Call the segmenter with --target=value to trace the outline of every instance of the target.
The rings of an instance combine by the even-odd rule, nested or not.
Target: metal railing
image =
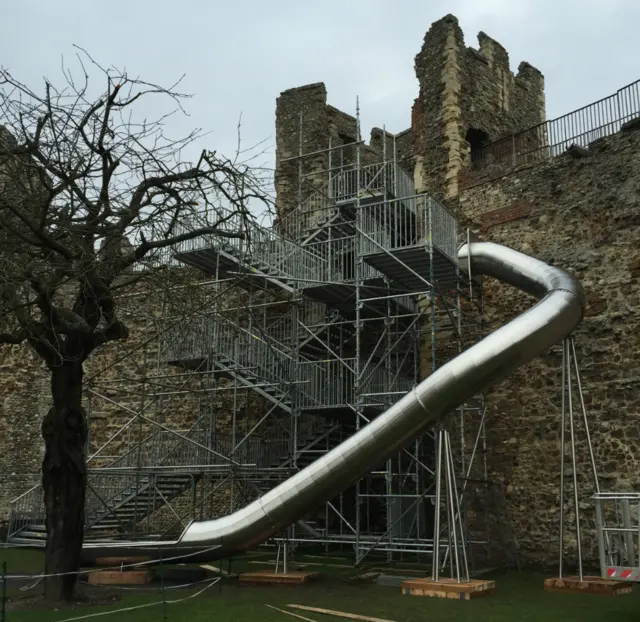
[[[163,239],[170,230],[171,236],[176,237],[195,230],[214,226],[221,234],[206,234],[194,239],[213,241],[230,249],[237,249],[242,247],[243,238],[230,237],[241,233],[245,238],[253,225],[248,216],[239,211],[221,207],[203,210],[194,209],[182,210],[177,217],[177,222],[163,220],[157,223],[151,222],[145,224],[141,233],[149,240]],[[132,267],[133,271],[143,271],[149,268],[171,267],[180,268],[185,265],[175,257],[177,251],[188,246],[192,240],[187,240],[172,246],[168,246],[152,250],[141,260],[135,263]]]
[[[185,491],[189,483],[188,477],[193,470],[203,471],[210,467],[229,465],[231,459],[246,467],[258,469],[271,468],[285,461],[290,454],[288,437],[278,425],[268,430],[262,430],[240,442],[231,433],[212,433],[197,421],[189,431],[170,431],[159,429],[127,449],[125,453],[102,468],[90,471],[85,507],[85,528],[90,529],[98,525],[106,518],[112,519],[110,524],[118,521],[118,508],[133,504],[138,521],[146,518],[183,491],[175,487],[176,475],[184,474]],[[45,511],[41,482],[12,502],[9,529],[9,537],[30,525],[44,524]],[[149,494],[140,500],[140,495],[151,486],[160,487],[160,494]],[[162,490],[163,478],[171,484],[170,491]],[[300,442],[308,442],[309,436],[303,432]]]
[[[214,234],[201,236],[181,242],[174,247],[174,254],[182,254],[212,248],[226,252],[242,262],[282,280],[293,279],[314,279],[316,273],[323,268],[321,258],[273,230],[267,229],[255,223],[249,223],[242,214],[230,214],[220,229],[231,233],[242,232],[245,238],[230,238]],[[202,222],[192,219],[179,225],[177,233],[187,232],[199,226],[203,226]]]
[[[399,167],[390,162],[385,162],[362,166],[350,166],[331,177],[329,184],[329,198],[335,202],[351,200],[357,196],[364,197],[384,193],[388,193],[397,198],[414,195],[414,186],[410,177]]]
[[[10,504],[10,512],[8,532],[8,537],[15,535],[21,530],[31,525],[44,524],[45,518],[43,484],[39,483],[15,499]]]
[[[617,133],[625,122],[640,116],[640,79],[626,86],[609,96],[569,113],[493,142],[471,153],[472,165],[476,168],[497,164],[516,166],[533,163],[562,154],[574,144],[585,148],[597,139]]]
[[[287,214],[282,220],[280,227],[287,237],[298,240],[317,227],[319,223],[333,215],[331,209],[337,204],[353,201],[356,197],[363,198],[385,194],[397,198],[409,197],[415,194],[415,187],[412,179],[402,168],[390,162],[385,162],[362,166],[350,165],[332,176],[326,184],[319,188],[299,206]]]
[[[156,514],[194,486],[200,475],[212,467],[228,466],[231,459],[248,469],[270,468],[288,454],[288,439],[274,434],[248,437],[240,444],[232,434],[213,432],[197,424],[182,438],[177,437],[172,431],[160,430],[154,436],[155,449],[145,452],[144,463],[138,465],[134,471],[116,472],[124,466],[107,468],[93,476],[87,497],[87,510],[86,527],[113,528],[117,525],[128,531],[132,528],[137,532],[142,528],[143,532],[153,531],[157,524],[163,521],[162,515],[156,521]]]
[[[330,360],[315,362],[304,362],[298,365],[298,376],[301,388],[297,391],[299,408],[310,409],[343,406],[347,405],[352,398],[354,376],[352,371],[354,359],[344,359],[342,360]]]
[[[335,311],[329,311],[326,304],[308,299],[302,299],[298,305],[297,314],[294,308],[266,323],[264,333],[279,342],[286,351],[293,353],[293,349],[296,344],[300,346],[312,338],[311,334],[320,334],[329,326],[336,326],[338,319]]]
[[[278,382],[287,385],[290,381],[292,369],[291,353],[285,345],[257,330],[250,330],[230,320],[218,312],[193,315],[180,326],[170,324],[170,328],[164,331],[161,350],[163,359],[171,361],[199,359],[209,357],[220,360],[227,359],[243,370],[245,374],[259,377],[270,382]]]
[[[89,470],[87,493],[85,503],[85,520],[88,528],[92,526],[101,514],[108,513],[109,505],[115,499],[136,485],[140,486],[140,481],[133,471],[157,465],[163,454],[167,451],[166,440],[170,437],[159,428],[151,434],[129,446],[121,456],[108,462],[104,467]],[[45,511],[42,482],[11,502],[9,537],[29,525],[44,524]],[[173,434],[169,440],[173,441],[171,448],[181,440]],[[100,471],[104,469],[112,470],[111,475]],[[127,471],[121,474],[115,473],[116,470]],[[93,456],[87,461],[90,466]]]
[[[357,246],[358,242],[354,227],[353,235],[334,236],[327,239],[307,244],[305,248],[309,248],[324,259],[323,269],[317,272],[314,281],[304,283],[302,287],[311,287],[316,286],[320,283],[353,283],[358,280],[367,281],[381,279],[385,276],[373,267],[367,264],[357,265],[357,256],[360,251]]]
[[[365,369],[363,376],[362,389],[363,394],[370,396],[381,395],[396,395],[393,399],[394,402],[397,398],[397,395],[405,393],[411,390],[415,386],[416,382],[397,369],[389,369],[382,366],[374,366],[371,372]]]
[[[363,255],[380,253],[386,251],[395,251],[418,246],[429,246],[430,244],[457,264],[457,222],[454,216],[440,203],[428,195],[424,194],[409,198],[365,205],[361,207],[360,225],[362,236],[360,249]],[[407,209],[408,204],[412,209]]]

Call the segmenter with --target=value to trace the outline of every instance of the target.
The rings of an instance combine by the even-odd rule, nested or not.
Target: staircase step
[[[41,539],[24,538],[19,536],[15,536],[10,538],[9,542],[13,545],[23,546],[28,547],[32,547],[36,546],[40,548],[40,547],[44,547],[46,543],[46,539],[40,540]]]
[[[18,536],[22,538],[35,539],[46,539],[46,531],[36,531],[30,530],[25,529],[25,530],[20,531],[20,536]]]

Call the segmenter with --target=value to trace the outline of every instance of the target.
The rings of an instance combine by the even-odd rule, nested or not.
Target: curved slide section
[[[230,515],[207,521],[192,522],[177,541],[85,543],[83,557],[132,554],[150,550],[171,556],[207,551],[193,559],[213,560],[252,549],[305,515],[308,510],[333,498],[379,464],[396,454],[417,436],[440,422],[458,406],[567,337],[583,319],[584,293],[578,281],[564,271],[516,251],[493,243],[479,242],[462,246],[459,251],[460,266],[466,266],[469,261],[473,273],[494,277],[537,297],[539,301],[535,305],[434,372],[372,422],[341,444],[252,503]]]

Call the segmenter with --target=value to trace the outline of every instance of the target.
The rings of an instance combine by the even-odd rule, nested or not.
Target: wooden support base
[[[286,573],[277,573],[274,571],[264,571],[243,573],[239,575],[239,581],[243,583],[257,585],[273,585],[277,584],[284,585],[297,585],[309,582],[317,578],[319,574],[315,572],[295,571],[290,571]]]
[[[624,594],[628,594],[632,592],[633,583],[629,582],[610,580],[595,576],[584,576],[581,582],[577,576],[570,576],[561,578],[548,578],[544,580],[544,591],[564,592],[599,595],[606,596],[616,596]]]
[[[88,573],[88,582],[92,585],[144,585],[150,583],[154,577],[154,572],[148,568],[143,570],[129,570],[125,571],[107,570],[92,572]]]
[[[429,578],[406,579],[402,584],[402,594],[407,595],[463,600],[467,600],[490,594],[495,588],[495,581],[481,580],[474,580],[459,583],[454,579],[445,578],[435,581]]]

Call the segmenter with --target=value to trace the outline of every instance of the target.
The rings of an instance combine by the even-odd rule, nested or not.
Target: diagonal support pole
[[[455,479],[455,469],[449,432],[440,428],[437,433],[436,462],[436,487],[434,505],[434,526],[432,572],[432,580],[437,583],[440,579],[440,540],[445,527],[449,544],[445,558],[449,558],[451,578],[455,579],[457,583],[469,582],[468,558],[466,548],[466,540],[461,513],[460,500]],[[442,508],[443,504],[446,513],[445,526],[442,522]]]

